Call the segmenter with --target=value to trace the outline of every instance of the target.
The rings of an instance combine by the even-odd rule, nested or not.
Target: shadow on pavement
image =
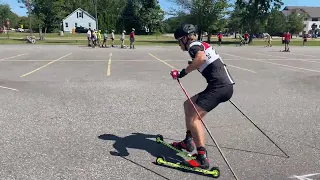
[[[153,135],[140,133],[133,133],[130,135],[125,137],[121,137],[111,134],[104,134],[99,136],[99,139],[106,140],[110,140],[114,141],[113,147],[114,147],[116,151],[110,151],[110,154],[116,156],[129,156],[128,148],[144,150],[151,154],[152,156],[157,157],[161,155],[166,156],[176,156],[176,153],[172,150],[156,142],[157,135]],[[151,139],[148,138],[153,138]]]
[[[139,133],[132,133],[131,135],[124,137],[120,137],[116,135],[110,134],[104,134],[99,136],[98,138],[104,140],[109,140],[114,141],[113,147],[115,148],[115,151],[110,151],[110,154],[114,156],[118,156],[151,172],[152,172],[161,177],[169,180],[168,178],[142,165],[127,158],[126,156],[129,156],[128,148],[144,150],[151,154],[151,155],[155,157],[154,160],[155,162],[157,157],[162,155],[166,157],[172,157],[170,156],[176,157],[176,153],[172,150],[162,145],[157,143],[155,140],[157,136],[158,135],[154,135]],[[148,139],[151,138],[153,139]]]

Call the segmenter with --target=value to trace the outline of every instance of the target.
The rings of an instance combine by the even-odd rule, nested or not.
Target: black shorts
[[[218,38],[218,41],[221,42],[223,40],[220,38]]]
[[[198,96],[198,97],[195,103],[202,108],[207,112],[209,112],[220,104],[220,103],[228,101],[232,97],[233,93],[233,86],[232,84],[217,88],[218,87],[213,87],[212,85],[208,84],[205,90],[199,93]]]

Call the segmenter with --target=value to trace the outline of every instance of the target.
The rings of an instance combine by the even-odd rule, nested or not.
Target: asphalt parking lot
[[[186,98],[178,83],[170,78],[169,72],[174,68],[180,69],[187,66],[188,54],[177,47],[138,47],[134,50],[113,48],[96,49],[80,46],[2,45],[0,49],[0,179],[126,179],[130,180],[193,179],[201,180],[213,178],[152,164],[158,155],[165,155],[166,159],[177,158],[171,150],[155,142],[156,134],[162,134],[167,142],[184,139],[185,133],[184,113],[182,105]],[[228,102],[221,104],[203,119],[219,144],[239,179],[244,180],[320,179],[320,52],[318,47],[290,47],[291,53],[279,52],[283,47],[226,47],[216,48],[226,64],[235,82],[235,91],[231,100],[267,134],[280,147],[288,154],[289,159],[255,127],[234,107]],[[220,180],[232,180],[233,176],[207,134],[207,147],[210,160],[212,164],[219,167],[221,171]],[[194,71],[180,81],[191,97],[205,88],[206,82],[198,72]]]

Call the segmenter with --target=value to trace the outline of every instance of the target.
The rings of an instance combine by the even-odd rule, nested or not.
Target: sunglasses
[[[181,38],[177,39],[178,42],[180,43],[184,37],[179,37]]]

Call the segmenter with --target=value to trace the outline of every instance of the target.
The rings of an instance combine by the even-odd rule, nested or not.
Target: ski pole
[[[285,158],[289,158],[289,157],[286,152],[279,147],[269,136],[256,125],[253,121],[238,108],[230,99],[229,101],[241,114],[253,124],[256,128],[270,140],[281,152],[282,150],[282,153],[287,157]]]
[[[230,165],[222,151],[216,141],[213,137],[211,133],[204,122],[203,122],[202,118],[192,101],[184,88],[181,83],[179,79],[177,79],[178,82],[180,86],[184,92],[188,99],[192,105],[195,111],[199,117],[199,118],[207,131],[209,135],[218,149],[224,160],[231,171],[235,179],[238,180],[237,176],[236,175]]]

